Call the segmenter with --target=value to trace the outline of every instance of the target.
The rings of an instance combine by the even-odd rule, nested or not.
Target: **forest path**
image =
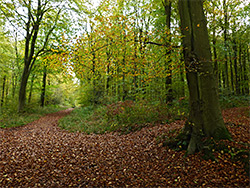
[[[146,180],[145,185],[151,181],[156,181],[150,177],[155,173],[151,165],[160,165],[156,176],[160,179],[163,175],[160,170],[164,168],[158,160],[164,156],[162,154],[167,153],[165,149],[154,144],[154,139],[157,132],[161,133],[165,126],[159,126],[155,131],[151,130],[147,130],[142,134],[139,132],[133,134],[123,135],[116,133],[109,133],[101,135],[93,134],[89,135],[82,133],[71,133],[65,130],[60,129],[57,125],[59,119],[70,113],[74,109],[69,109],[54,113],[49,114],[33,122],[21,127],[6,129],[0,129],[0,185],[11,186],[29,186],[34,187],[38,186],[47,187],[59,187],[95,185],[109,186],[115,183],[116,186],[125,186],[125,183],[136,186],[141,184],[142,178]],[[181,127],[182,122],[179,122],[175,127]],[[160,164],[153,164],[154,159]],[[144,173],[148,170],[147,174]]]
[[[71,133],[65,130],[61,130],[57,125],[59,119],[70,113],[73,109],[66,110],[47,115],[29,124],[22,127],[6,129],[0,129],[0,187],[79,187],[93,186],[98,187],[139,187],[152,187],[181,186],[188,185],[193,186],[202,184],[211,186],[226,185],[220,176],[231,185],[246,185],[248,180],[245,177],[242,170],[242,166],[237,166],[228,173],[228,168],[232,168],[233,164],[230,162],[223,163],[224,167],[219,172],[225,172],[214,177],[214,174],[217,170],[217,165],[212,165],[200,160],[199,154],[184,159],[184,151],[177,152],[157,144],[155,138],[163,133],[167,133],[184,125],[184,121],[177,121],[167,125],[159,125],[152,127],[148,127],[136,132],[125,135],[119,135],[119,133],[107,133],[102,135],[78,133]],[[232,182],[225,179],[235,175],[236,171],[239,176],[235,177]],[[228,117],[235,113],[235,111],[229,112]]]

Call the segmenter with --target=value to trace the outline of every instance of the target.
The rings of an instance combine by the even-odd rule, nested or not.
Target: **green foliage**
[[[224,95],[220,97],[220,104],[223,109],[237,107],[249,106],[250,97],[247,95],[233,96],[235,95],[227,96]]]
[[[13,106],[3,110],[0,114],[0,128],[5,128],[16,127],[24,125],[38,119],[43,116],[47,114],[55,112],[61,110],[65,109],[64,107],[54,106],[48,106],[43,108],[41,107],[36,107],[27,105],[26,109],[25,107],[25,112],[21,114],[17,113],[16,108],[17,107],[13,105]]]
[[[115,127],[123,132],[127,132],[134,131],[140,129],[145,126],[146,126],[150,123],[165,123],[170,121],[171,119],[170,109],[167,108],[167,106],[156,105],[148,104],[147,102],[143,101],[136,103],[132,101],[126,101],[122,102],[118,102],[107,106],[107,117],[109,122],[112,122]]]
[[[80,90],[78,100],[78,104],[85,106],[88,106],[94,104],[100,104],[102,100],[102,96],[103,92],[99,87],[94,87],[93,85],[86,83],[85,85],[80,88]]]
[[[121,102],[121,101],[105,105],[94,105],[85,107],[81,107],[77,108],[68,116],[62,119],[59,126],[65,129],[72,131],[77,131],[89,133],[103,133],[107,131],[119,131],[123,133],[127,133],[138,130],[146,126],[157,124],[164,124],[169,123],[177,119],[181,119],[186,118],[185,108],[180,109],[180,107],[174,106],[170,106],[159,104],[151,104],[145,101],[135,102],[128,100],[127,101]],[[113,99],[108,99],[104,101],[111,101]]]
[[[108,125],[105,118],[105,111],[106,111],[105,107],[97,106],[99,107],[90,106],[86,106],[88,107],[80,107],[73,110],[70,115],[67,116],[63,118],[59,121],[59,126],[62,128],[73,132],[78,131],[88,133],[88,134],[93,133],[98,133],[100,134],[105,132],[106,131],[110,130],[110,126],[108,126]]]

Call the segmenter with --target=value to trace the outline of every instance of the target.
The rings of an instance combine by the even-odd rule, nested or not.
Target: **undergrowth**
[[[166,124],[179,119],[186,118],[187,110],[186,112],[185,108],[180,107],[180,104],[170,106],[161,104],[151,104],[145,101],[135,102],[129,100],[122,102],[121,101],[107,105],[94,106],[82,107],[76,108],[70,115],[60,120],[59,126],[70,131],[76,131],[88,133],[103,133],[107,131],[118,131],[125,134],[135,131],[147,126],[154,124]]]
[[[240,107],[249,106],[250,104],[250,97],[248,95],[244,95],[234,96],[235,95],[229,96],[223,95],[219,97],[220,101],[220,104],[222,109],[224,109],[236,107]]]
[[[84,132],[89,134],[92,133],[100,134],[110,129],[110,128],[107,124],[105,117],[105,107],[99,106],[95,107],[91,106],[86,106],[88,107],[79,107],[75,109],[67,116],[59,120],[59,127],[68,130],[72,132],[77,132],[75,131]]]
[[[166,124],[176,120],[183,119],[187,118],[189,109],[188,100],[185,96],[181,98],[173,101],[171,105],[159,103],[150,102],[143,100],[135,102],[130,100],[114,102],[110,104],[104,104],[96,105],[95,107],[91,106],[83,107],[76,108],[70,115],[62,119],[59,126],[70,131],[76,131],[89,133],[103,133],[107,131],[119,131],[126,134],[140,129],[146,126],[154,124]],[[246,106],[249,102],[247,96],[220,96],[220,102],[223,109],[231,107],[240,106]]]
[[[24,113],[17,113],[17,110],[14,108],[10,108],[2,110],[0,114],[0,128],[6,128],[22,126],[33,121],[38,119],[43,116],[47,114],[52,113],[65,109],[65,107],[63,107],[51,105],[52,106],[41,107],[37,107],[27,106]]]

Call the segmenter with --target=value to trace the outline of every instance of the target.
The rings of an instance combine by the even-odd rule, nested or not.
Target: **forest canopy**
[[[25,103],[56,104],[62,103],[73,104],[101,103],[105,100],[139,100],[143,99],[151,101],[165,103],[188,95],[181,41],[182,37],[177,1],[160,1],[156,0],[148,1],[144,0],[132,1],[113,0],[96,2],[70,1],[49,1],[45,0],[33,1],[22,1],[11,0],[1,2],[1,76],[0,80],[1,90],[1,107],[16,104],[19,100],[19,110],[23,109]],[[227,95],[244,95],[249,93],[249,44],[249,6],[246,2],[237,0],[231,1],[204,1],[204,8],[206,16],[214,67],[218,81],[220,94]],[[71,82],[72,91],[65,90],[66,85]]]

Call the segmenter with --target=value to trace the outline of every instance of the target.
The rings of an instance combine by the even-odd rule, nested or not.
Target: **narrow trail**
[[[0,187],[84,187],[88,186],[93,187],[153,187],[182,186],[189,182],[192,188],[198,183],[212,186],[225,185],[225,182],[211,181],[204,181],[204,175],[209,180],[214,179],[214,172],[218,170],[215,165],[208,168],[206,162],[196,163],[201,160],[198,155],[184,158],[184,151],[178,152],[168,149],[157,143],[154,138],[177,128],[181,128],[184,124],[184,121],[177,121],[168,125],[158,125],[154,127],[148,127],[136,132],[125,135],[120,135],[117,133],[107,133],[102,135],[78,133],[72,133],[60,129],[57,125],[59,119],[70,113],[74,109],[68,109],[60,112],[47,115],[29,124],[22,127],[7,129],[0,129]],[[241,175],[242,171],[242,165],[225,174],[221,174],[221,176],[230,178],[236,172]],[[233,185],[247,185],[247,180],[242,182],[242,176],[236,177]],[[225,171],[233,164],[229,163],[224,165]],[[194,182],[192,178],[196,178]]]

